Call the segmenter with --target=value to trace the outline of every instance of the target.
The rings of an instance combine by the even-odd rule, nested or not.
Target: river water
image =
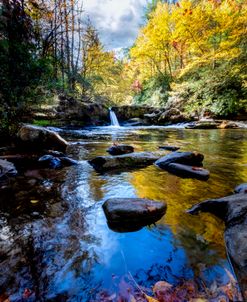
[[[61,135],[71,142],[69,154],[80,161],[79,165],[55,171],[29,169],[16,179],[13,185],[10,197],[1,197],[0,212],[0,301],[37,301],[145,301],[134,299],[140,291],[152,296],[152,288],[157,281],[165,281],[176,287],[189,280],[195,283],[199,291],[209,298],[210,292],[229,283],[233,273],[226,257],[223,238],[224,223],[208,213],[193,217],[185,212],[192,205],[206,199],[221,197],[232,193],[234,186],[247,181],[247,130],[191,130],[156,127],[134,127],[130,128],[99,127],[87,129],[59,130]],[[136,151],[156,151],[158,146],[168,144],[181,147],[181,151],[198,151],[205,155],[204,166],[212,172],[208,181],[180,178],[160,169],[153,165],[146,168],[100,174],[96,173],[86,160],[99,155],[106,155],[106,150],[114,142],[132,144]],[[113,197],[144,197],[168,203],[167,214],[155,225],[147,226],[136,232],[115,232],[108,227],[102,208],[103,201]]]

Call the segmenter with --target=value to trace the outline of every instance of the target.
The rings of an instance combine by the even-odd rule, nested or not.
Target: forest
[[[0,302],[247,302],[247,55],[247,0],[0,0]]]
[[[212,115],[226,117],[246,112],[246,63],[247,59],[246,34],[246,2],[242,0],[207,0],[189,1],[185,0],[169,3],[165,1],[153,1],[147,6],[143,25],[133,46],[125,50],[121,59],[112,51],[106,51],[100,40],[98,32],[84,11],[82,2],[74,0],[41,1],[37,0],[8,1],[3,0],[1,6],[0,74],[1,82],[1,129],[8,128],[34,107],[51,100],[54,95],[62,93],[80,98],[98,96],[105,96],[111,105],[138,104],[163,108],[167,102],[178,102],[183,111],[198,114],[209,111]]]

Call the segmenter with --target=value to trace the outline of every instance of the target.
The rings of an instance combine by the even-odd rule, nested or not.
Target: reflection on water
[[[230,194],[235,185],[247,180],[247,130],[192,130],[142,127],[125,129],[121,127],[115,130],[106,127],[86,130],[64,131],[63,135],[73,143],[70,149],[72,155],[82,161],[80,165],[49,174],[42,171],[29,171],[26,177],[19,177],[13,187],[10,195],[0,203],[0,300],[8,296],[10,301],[96,301],[119,301],[119,295],[125,296],[124,288],[140,286],[149,295],[152,287],[160,279],[175,285],[187,280],[194,280],[200,288],[203,284],[209,287],[214,283],[219,286],[227,283],[230,279],[225,269],[231,270],[227,261],[223,241],[223,222],[206,213],[196,218],[184,213],[191,205],[205,199]],[[168,144],[179,146],[182,151],[193,150],[202,152],[205,156],[205,167],[211,171],[210,179],[206,182],[193,179],[182,179],[161,170],[154,166],[129,172],[98,174],[90,167],[86,160],[103,154],[112,141],[124,142],[133,145],[137,151],[157,150],[159,145]],[[167,202],[168,208],[166,215],[155,225],[130,233],[116,233],[108,228],[101,206],[107,198],[120,197],[143,197]],[[37,203],[29,202],[35,199]]]

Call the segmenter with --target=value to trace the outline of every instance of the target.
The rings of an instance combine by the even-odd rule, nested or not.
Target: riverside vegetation
[[[17,1],[3,0],[0,9],[0,28],[1,32],[0,47],[0,78],[1,82],[0,99],[1,130],[14,130],[16,122],[30,120],[30,114],[44,102],[56,103],[56,94],[64,93],[86,101],[94,100],[108,104],[141,104],[162,108],[171,107],[194,116],[210,115],[220,117],[244,116],[246,112],[246,61],[247,57],[246,46],[246,0],[204,0],[196,1],[184,0],[170,3],[154,0],[148,5],[143,25],[134,44],[121,59],[111,51],[106,51],[100,40],[97,30],[86,16],[81,6],[81,2],[70,0],[41,1],[37,0],[21,0]]]

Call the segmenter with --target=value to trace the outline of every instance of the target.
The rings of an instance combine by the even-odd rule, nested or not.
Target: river
[[[206,199],[220,197],[231,194],[235,186],[247,181],[247,130],[191,130],[160,127],[99,127],[95,128],[65,130],[57,129],[71,144],[69,154],[80,161],[79,165],[55,171],[45,171],[31,170],[18,177],[13,188],[13,198],[0,203],[0,297],[8,297],[9,301],[129,301],[128,294],[134,295],[140,290],[152,296],[152,288],[157,281],[163,280],[175,286],[192,279],[202,292],[213,287],[221,287],[229,282],[233,273],[226,257],[223,236],[224,226],[223,222],[209,214],[192,216],[184,212],[194,204]],[[146,168],[99,174],[88,164],[87,160],[99,155],[106,155],[106,150],[113,142],[131,144],[138,151],[154,151],[161,145],[173,145],[181,147],[181,151],[198,151],[205,155],[204,165],[211,173],[208,181],[180,178],[160,169],[153,165]],[[116,232],[108,227],[102,208],[103,201],[113,197],[144,197],[168,203],[167,212],[161,220],[136,232]]]

